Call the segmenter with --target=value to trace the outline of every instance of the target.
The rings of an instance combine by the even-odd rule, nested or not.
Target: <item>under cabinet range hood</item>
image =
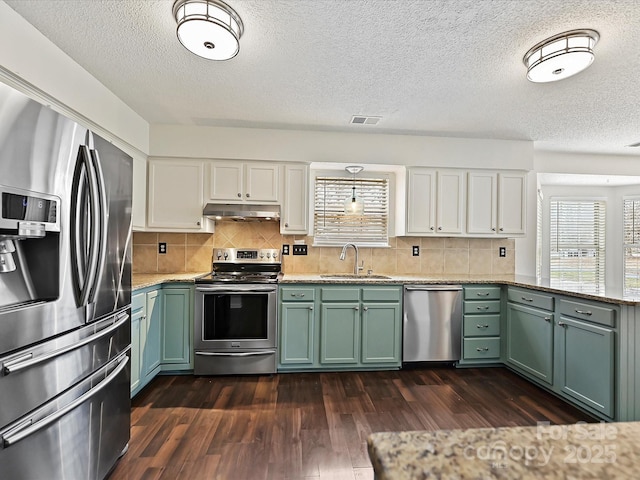
[[[274,205],[237,204],[219,204],[209,203],[204,206],[203,215],[213,220],[253,221],[279,221],[280,217],[280,205]]]

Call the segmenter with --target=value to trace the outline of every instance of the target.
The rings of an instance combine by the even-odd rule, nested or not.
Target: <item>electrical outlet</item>
[[[288,255],[290,254],[289,249],[289,244],[283,244],[282,247],[282,255]]]
[[[294,244],[293,247],[293,255],[307,255],[307,245],[298,245]]]
[[[412,246],[412,252],[413,256],[419,256],[420,252],[420,247],[418,246]]]
[[[506,247],[499,247],[499,257],[506,257]]]
[[[158,245],[158,253],[161,254],[166,254],[167,252],[167,246],[166,242],[159,242]]]

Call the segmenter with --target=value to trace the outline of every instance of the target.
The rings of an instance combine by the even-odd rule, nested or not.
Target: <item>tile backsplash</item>
[[[353,269],[353,249],[348,250],[346,261],[339,261],[340,247],[313,247],[313,237],[281,235],[278,223],[267,222],[263,223],[217,222],[215,234],[195,233],[173,233],[133,232],[133,273],[160,273],[205,272],[210,270],[213,249],[218,248],[274,248],[281,249],[283,244],[293,245],[295,240],[302,240],[308,247],[308,256],[282,256],[284,273],[351,273]],[[510,239],[441,238],[420,237],[391,237],[389,248],[359,248],[359,259],[364,262],[364,272],[371,270],[376,274],[513,274],[515,270],[515,241]],[[158,254],[158,242],[167,243],[167,254]],[[420,246],[420,256],[412,256],[412,246]],[[499,247],[506,247],[506,257],[498,257]]]

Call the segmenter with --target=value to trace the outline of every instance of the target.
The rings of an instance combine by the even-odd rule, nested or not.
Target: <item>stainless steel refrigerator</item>
[[[128,446],[130,427],[130,387],[131,217],[132,159],[110,143],[89,130],[5,85],[0,85],[0,477],[10,479],[104,479]]]

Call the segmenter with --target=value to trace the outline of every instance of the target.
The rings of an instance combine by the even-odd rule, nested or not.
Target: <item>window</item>
[[[552,199],[550,203],[550,278],[551,286],[568,288],[587,293],[604,293],[605,273],[605,202],[589,200],[558,200]]]
[[[359,178],[355,180],[356,195],[364,201],[364,211],[362,215],[348,215],[344,213],[344,200],[352,196],[353,179],[345,177],[326,177],[318,176],[315,181],[314,226],[314,245],[342,245],[347,242],[352,242],[362,246],[388,246],[389,200],[389,180],[385,178]]]
[[[640,294],[640,199],[625,199],[623,203],[623,239],[624,261],[624,291],[625,295],[636,295]]]

